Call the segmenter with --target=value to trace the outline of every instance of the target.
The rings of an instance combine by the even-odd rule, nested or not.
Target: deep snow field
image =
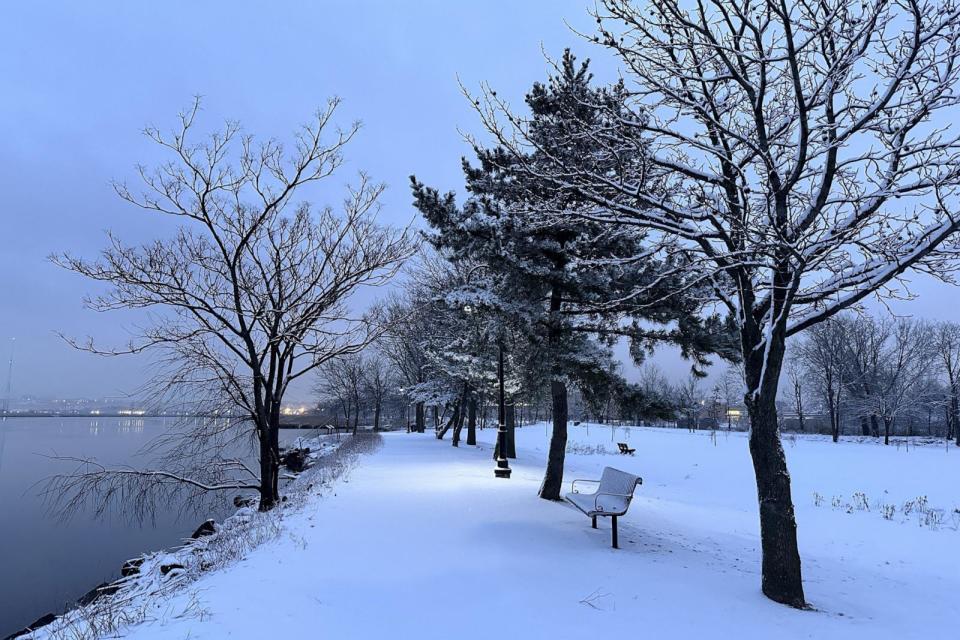
[[[658,429],[571,425],[565,479],[596,478],[607,464],[644,477],[628,514],[620,520],[620,550],[611,550],[608,520],[592,531],[586,517],[569,507],[536,498],[548,444],[543,424],[517,429],[518,455],[511,480],[494,479],[491,453],[494,430],[480,431],[481,446],[454,448],[430,434],[387,433],[378,452],[363,455],[354,469],[329,491],[283,517],[281,534],[226,568],[211,572],[156,605],[148,621],[121,634],[138,640],[248,638],[488,638],[499,635],[526,638],[921,638],[957,637],[960,582],[960,458],[960,450],[939,445],[908,448],[800,437],[787,439],[784,444],[792,474],[807,597],[815,611],[798,611],[770,602],[760,594],[757,504],[746,434]],[[618,440],[638,449],[634,458],[614,454]]]

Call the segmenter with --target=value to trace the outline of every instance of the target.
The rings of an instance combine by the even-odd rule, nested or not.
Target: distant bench
[[[618,444],[619,452],[625,455],[634,455],[635,451],[635,448],[631,448],[625,443],[621,442],[616,444]]]
[[[625,514],[629,508],[636,486],[642,484],[642,478],[610,467],[605,467],[599,481],[578,479],[573,481],[571,487],[572,492],[566,495],[565,499],[576,508],[591,518],[593,528],[597,528],[597,516],[611,517],[612,527],[612,548],[618,548],[618,540],[617,517]],[[577,490],[577,483],[588,483],[598,485],[593,493],[583,493]]]

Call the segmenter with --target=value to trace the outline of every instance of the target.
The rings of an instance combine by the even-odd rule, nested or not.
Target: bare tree
[[[848,405],[860,414],[863,434],[880,437],[881,422],[885,444],[889,444],[891,432],[897,419],[918,407],[924,391],[923,386],[927,381],[935,363],[931,329],[926,323],[906,318],[893,319],[885,318],[877,319],[865,316],[851,321],[845,331],[846,357],[844,378],[848,387]]]
[[[375,352],[362,360],[362,376],[365,394],[369,399],[374,411],[374,418],[373,427],[375,431],[380,429],[383,405],[393,378],[389,362],[381,355]]]
[[[718,384],[723,402],[727,429],[730,430],[732,426],[732,413],[731,409],[734,403],[739,403],[742,399],[744,394],[743,385],[743,376],[741,368],[737,365],[730,365],[725,370]]]
[[[344,427],[353,429],[355,434],[358,428],[364,392],[365,380],[364,376],[365,372],[363,358],[357,353],[347,353],[328,360],[318,369],[318,380],[317,391],[320,395],[338,406],[344,417]]]
[[[906,286],[900,276],[914,269],[948,280],[956,268],[955,197],[960,175],[957,138],[952,131],[957,94],[960,11],[955,0],[828,0],[793,3],[782,0],[704,0],[700,2],[601,0],[595,13],[599,24],[595,41],[610,49],[623,64],[634,98],[634,113],[584,133],[573,108],[563,129],[594,137],[600,157],[553,157],[554,164],[527,167],[539,177],[594,203],[594,209],[560,213],[615,225],[638,225],[663,238],[650,252],[685,257],[676,268],[709,284],[739,327],[751,428],[750,443],[760,508],[763,592],[773,600],[802,608],[805,604],[789,474],[777,426],[776,400],[787,338],[863,301],[866,297]],[[528,146],[536,144],[523,121],[491,90],[474,103],[488,130],[521,161]],[[635,161],[617,168],[616,158],[636,152],[637,136],[619,134],[625,123],[643,134],[646,162],[640,171]]]
[[[947,382],[947,438],[956,437],[956,446],[960,447],[960,325],[950,322],[943,322],[936,325],[934,329],[934,348]]]
[[[677,386],[675,392],[677,406],[687,422],[687,428],[691,431],[699,429],[699,417],[704,402],[703,395],[700,384],[702,379],[694,374],[690,374],[685,381]]]
[[[889,445],[891,433],[895,422],[902,417],[909,418],[912,411],[918,407],[924,391],[924,387],[935,364],[935,356],[933,350],[931,326],[925,322],[907,318],[902,318],[897,320],[881,361],[881,368],[877,377],[879,381],[877,398],[878,402],[878,412],[882,419],[884,428],[884,444]]]
[[[844,366],[844,378],[847,389],[848,403],[852,409],[858,413],[863,436],[879,437],[879,420],[876,409],[877,403],[873,398],[878,393],[877,389],[880,384],[879,375],[884,346],[888,340],[892,331],[892,322],[888,319],[874,320],[863,315],[852,320],[846,328],[846,346]]]
[[[813,380],[819,394],[828,414],[833,442],[838,442],[841,429],[841,405],[845,380],[844,375],[847,350],[846,322],[844,318],[837,316],[810,328],[796,344],[795,354],[806,375]]]
[[[77,347],[108,354],[154,351],[160,356],[161,370],[156,381],[167,392],[202,403],[218,398],[218,405],[197,407],[205,413],[240,414],[259,445],[259,473],[243,468],[247,486],[258,486],[261,510],[271,509],[279,499],[279,423],[283,398],[290,385],[327,361],[359,351],[383,331],[375,317],[351,315],[347,302],[358,288],[386,283],[414,248],[408,233],[380,227],[375,220],[383,187],[361,174],[359,184],[348,191],[339,213],[328,207],[319,211],[293,200],[304,186],[329,178],[343,162],[342,151],[359,127],[334,131],[331,122],[339,102],[333,100],[296,134],[292,147],[272,139],[259,143],[233,121],[201,141],[194,141],[194,124],[201,108],[198,101],[180,117],[179,127],[170,134],[149,127],[144,133],[172,158],[154,169],[138,167],[145,188],[139,195],[122,183],[114,186],[121,199],[181,224],[174,236],[141,246],[126,245],[112,235],[99,260],[91,261],[69,255],[54,256],[55,263],[111,287],[107,293],[86,301],[93,310],[157,309],[155,321],[123,349],[104,351],[89,341]],[[225,488],[227,482],[204,488]]]
[[[804,395],[804,373],[799,364],[794,360],[788,360],[787,367],[787,373],[790,386],[791,398],[794,410],[797,413],[799,429],[801,432],[805,432]]]

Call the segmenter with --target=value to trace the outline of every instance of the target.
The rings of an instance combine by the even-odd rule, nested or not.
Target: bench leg
[[[611,516],[612,522],[612,548],[619,549],[618,542],[617,516]]]
[[[592,516],[592,528],[596,529],[597,527],[597,520],[596,516]]]

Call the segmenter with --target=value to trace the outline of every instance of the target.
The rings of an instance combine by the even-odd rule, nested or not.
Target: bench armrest
[[[594,506],[594,510],[598,512],[603,512],[603,510],[599,503],[599,499],[604,496],[617,497],[622,497],[627,499],[627,506],[629,506],[629,503],[632,499],[633,493],[628,494],[624,494],[607,492],[597,492],[595,495]]]
[[[571,491],[574,493],[580,493],[576,488],[576,483],[581,482],[590,483],[599,485],[600,481],[599,480],[583,479],[574,479],[571,484]]]

